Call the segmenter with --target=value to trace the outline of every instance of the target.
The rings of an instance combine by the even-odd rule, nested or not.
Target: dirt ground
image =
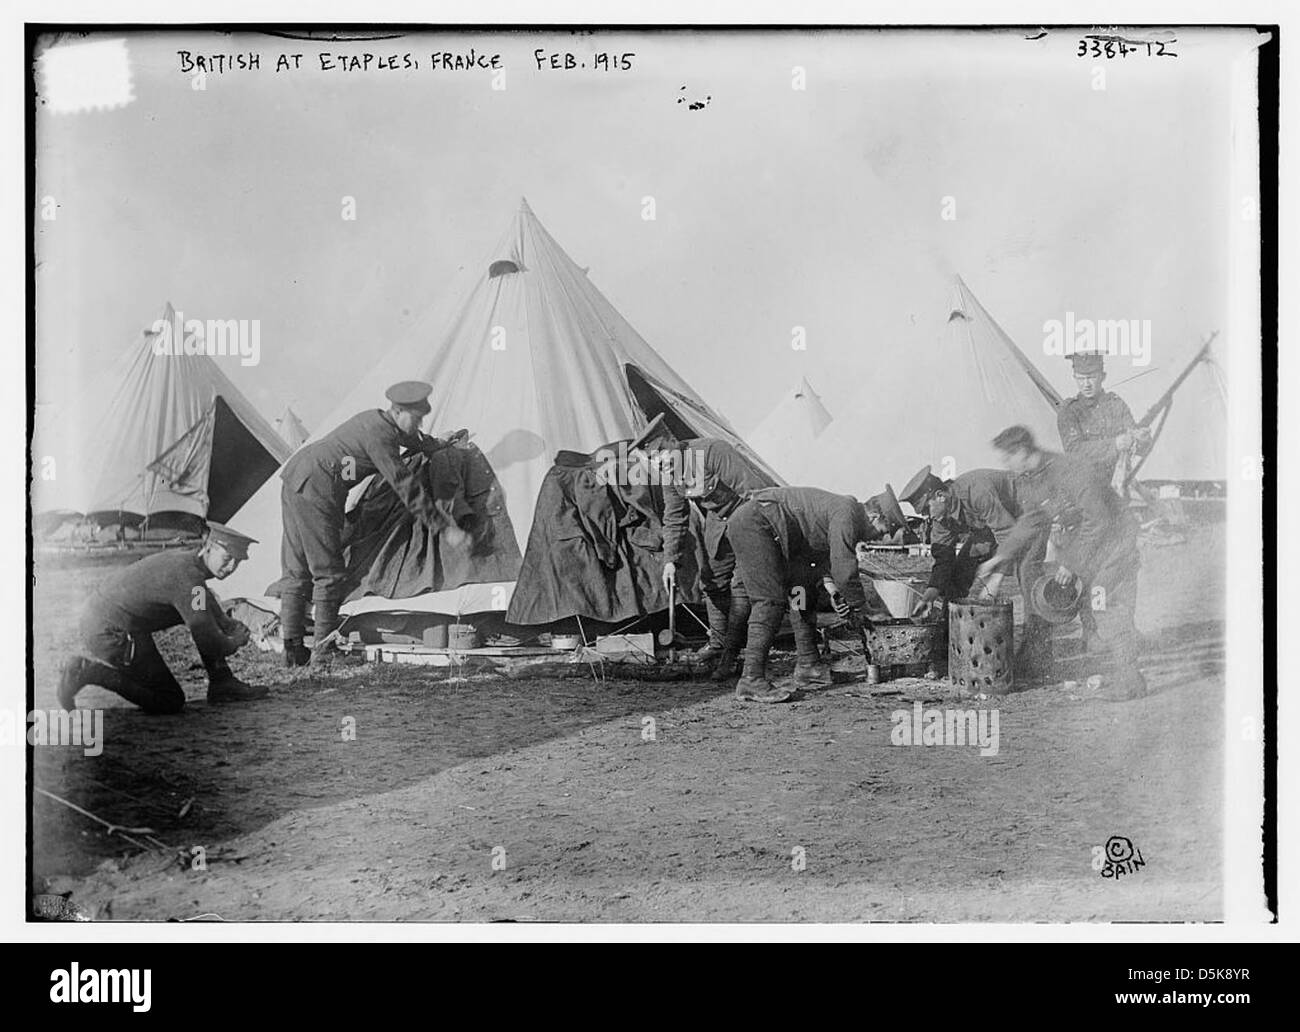
[[[72,746],[34,748],[34,784],[120,827],[146,827],[174,852],[144,851],[39,792],[32,796],[32,891],[64,893],[99,920],[182,920],[651,921],[1218,921],[1222,910],[1223,524],[1193,526],[1186,544],[1143,548],[1139,620],[1152,696],[1125,704],[1100,701],[1058,685],[978,702],[958,699],[943,682],[900,681],[874,694],[854,676],[781,706],[743,705],[706,681],[596,680],[585,666],[566,678],[449,677],[446,670],[383,665],[320,678],[288,673],[271,653],[236,656],[235,671],[273,688],[265,701],[207,706],[203,673],[182,631],[159,636],[192,701],[178,717],[147,716],[97,687],[83,691],[79,705],[104,709],[105,745],[99,757]],[[84,587],[110,570],[37,567],[34,621],[35,706],[54,707],[58,661],[74,643],[77,610]],[[999,711],[999,752],[987,758],[970,746],[895,746],[891,713],[915,702]],[[1093,868],[1093,850],[1115,834],[1131,839],[1146,865],[1118,880]],[[1084,679],[1087,666],[1059,640],[1061,678]],[[203,847],[206,871],[173,851]]]

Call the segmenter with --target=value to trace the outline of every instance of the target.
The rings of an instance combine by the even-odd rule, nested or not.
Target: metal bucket
[[[448,647],[453,650],[467,650],[479,647],[479,637],[477,629],[472,624],[462,624],[458,623],[450,625],[448,633]]]
[[[1011,601],[984,602],[968,598],[949,603],[949,634],[948,677],[961,694],[1003,694],[1013,690],[1014,624],[1014,610]]]
[[[896,579],[874,578],[872,583],[878,595],[892,616],[896,618],[904,618],[909,616],[925,586],[924,582],[913,578]]]

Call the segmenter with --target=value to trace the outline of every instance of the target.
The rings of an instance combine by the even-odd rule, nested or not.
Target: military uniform
[[[728,537],[735,552],[739,575],[738,581],[752,604],[742,677],[737,690],[739,697],[778,702],[790,693],[774,690],[766,681],[767,656],[793,587],[803,589],[803,603],[791,614],[798,651],[796,683],[829,683],[829,670],[819,670],[815,631],[815,597],[820,567],[828,570],[850,610],[861,611],[866,598],[858,572],[856,545],[873,534],[863,505],[854,498],[814,488],[770,488],[758,491],[735,510],[729,522]]]
[[[736,559],[727,534],[729,519],[750,492],[771,486],[727,441],[710,438],[696,438],[678,442],[679,455],[690,454],[690,469],[677,470],[663,487],[664,506],[663,527],[665,561],[682,566],[692,539],[689,531],[690,504],[693,500],[704,518],[700,583],[705,596],[710,632],[709,651],[723,653],[729,639],[735,648],[749,614],[743,603],[733,611]]]
[[[402,449],[423,449],[434,442],[430,437],[403,434],[388,412],[375,409],[357,414],[323,438],[296,451],[282,471],[282,578],[278,585],[282,604],[281,623],[287,650],[294,641],[299,648],[305,632],[307,598],[311,597],[315,608],[315,634],[318,643],[337,627],[346,571],[342,541],[346,500],[351,489],[372,473],[382,476],[410,512],[436,533],[452,522],[447,509],[439,505],[427,483],[411,471],[402,458]]]
[[[1058,410],[1057,422],[1063,448],[1066,453],[1088,461],[1104,481],[1110,482],[1121,454],[1114,441],[1120,434],[1137,430],[1136,422],[1127,404],[1115,394],[1105,391],[1090,399],[1079,396],[1064,401]]]
[[[1013,562],[1021,560],[1055,522],[1062,528],[1060,553],[1061,563],[1090,586],[1083,598],[1094,619],[1097,636],[1111,650],[1116,680],[1121,697],[1143,694],[1146,685],[1138,667],[1138,642],[1134,619],[1137,577],[1140,559],[1137,547],[1137,525],[1124,502],[1097,475],[1096,468],[1084,458],[1045,451],[1039,467],[1018,477],[1017,494],[1023,514],[999,544],[997,558]]]
[[[1000,541],[1012,530],[1022,511],[1018,491],[1018,478],[1008,471],[989,469],[970,470],[946,483],[933,475],[929,466],[919,471],[904,489],[904,496],[917,510],[926,509],[935,491],[944,490],[948,500],[948,511],[941,517],[930,519],[929,534],[933,563],[924,601],[949,601],[969,596],[980,564],[994,554]],[[1051,661],[1050,628],[1042,616],[1034,611],[1030,590],[1046,551],[1047,531],[1022,550],[1016,565],[1016,576],[1026,605],[1021,645],[1016,658],[1021,677],[1036,677]]]
[[[265,690],[249,688],[233,676],[225,659],[244,644],[236,638],[243,625],[227,617],[206,583],[213,575],[198,550],[163,552],[148,556],[117,572],[92,591],[81,613],[80,633],[86,654],[72,658],[63,670],[59,699],[66,709],[72,709],[77,691],[86,684],[98,684],[119,694],[149,713],[177,713],[185,705],[185,694],[153,642],[153,633],[184,624],[191,634],[209,678],[209,701],[225,701],[218,697],[253,698],[265,694]]]
[[[961,474],[948,484],[949,510],[942,518],[932,520],[930,526],[931,552],[934,560],[928,586],[937,589],[940,597],[946,601],[968,596],[978,565],[996,551],[998,538],[1010,531],[1020,513],[1014,475],[1007,471],[988,469],[977,469]]]
[[[1133,433],[1139,429],[1127,404],[1115,394],[1102,391],[1090,399],[1079,395],[1064,402],[1058,410],[1058,428],[1064,452],[1084,459],[1092,465],[1099,479],[1122,492],[1127,469],[1119,470],[1117,465],[1123,457],[1114,440],[1123,433]],[[1075,375],[1096,375],[1104,372],[1103,356],[1097,353],[1079,352],[1069,356]],[[1080,609],[1080,618],[1085,644],[1095,632],[1095,624],[1090,609]],[[1139,434],[1135,438],[1134,453],[1142,454],[1150,450],[1152,440]]]

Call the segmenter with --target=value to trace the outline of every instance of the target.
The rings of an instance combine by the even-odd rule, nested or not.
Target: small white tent
[[[397,380],[422,379],[434,384],[429,425],[436,434],[465,427],[496,473],[521,555],[526,547],[538,491],[558,449],[590,451],[606,443],[633,437],[659,412],[680,436],[718,436],[729,440],[763,469],[769,470],[738,436],[626,321],[543,227],[523,200],[507,231],[483,263],[473,269],[468,294],[432,340],[422,334],[399,344],[373,368],[318,427],[323,434],[363,409],[384,406],[384,387]],[[275,608],[266,591],[279,578],[280,500],[281,480],[274,476],[230,522],[262,542],[238,571],[219,587],[224,598],[242,597]],[[474,584],[397,600],[371,596],[352,601],[342,609],[345,614],[382,611],[468,613],[505,609],[514,585],[510,583]]]
[[[996,466],[998,460],[990,440],[1004,428],[1017,424],[1028,426],[1045,447],[1060,448],[1053,387],[986,311],[960,277],[954,277],[946,310],[914,340],[868,342],[870,356],[863,389],[852,406],[838,413],[820,438],[801,479],[815,486],[866,498],[879,492],[886,481],[898,488],[926,463],[945,478],[973,468]]]
[[[289,455],[290,449],[264,418],[224,374],[213,357],[189,347],[190,337],[170,343],[177,315],[169,302],[123,356],[108,406],[81,458],[86,466],[93,463],[99,474],[85,510],[91,518],[107,519],[118,513],[154,517],[166,513],[181,513],[225,522],[240,508]]]
[[[805,483],[804,472],[810,461],[817,440],[833,419],[805,377],[797,384],[747,437],[752,448],[767,461],[777,473],[794,485]]]

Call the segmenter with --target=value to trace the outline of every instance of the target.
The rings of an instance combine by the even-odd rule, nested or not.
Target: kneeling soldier
[[[842,597],[841,614],[853,627],[860,627],[865,596],[859,576],[856,552],[857,542],[874,537],[864,506],[852,497],[813,488],[770,488],[755,492],[730,518],[728,532],[746,594],[752,601],[742,674],[736,689],[737,699],[779,703],[790,697],[793,691],[774,687],[767,679],[767,657],[793,589],[803,589],[791,615],[797,650],[795,686],[830,684],[830,669],[819,657],[815,625],[815,592],[820,575],[817,567],[827,568]]]
[[[205,582],[211,578],[224,579],[234,572],[254,540],[220,524],[210,523],[207,537],[200,549],[162,552],[143,558],[113,575],[93,591],[83,611],[80,628],[85,651],[64,664],[58,698],[65,710],[75,709],[75,696],[88,683],[108,688],[150,713],[177,713],[184,707],[185,694],[159,653],[152,634],[185,623],[193,638],[209,678],[208,702],[253,700],[267,695],[266,687],[250,686],[233,675],[225,659],[249,641],[248,627],[227,617]]]

